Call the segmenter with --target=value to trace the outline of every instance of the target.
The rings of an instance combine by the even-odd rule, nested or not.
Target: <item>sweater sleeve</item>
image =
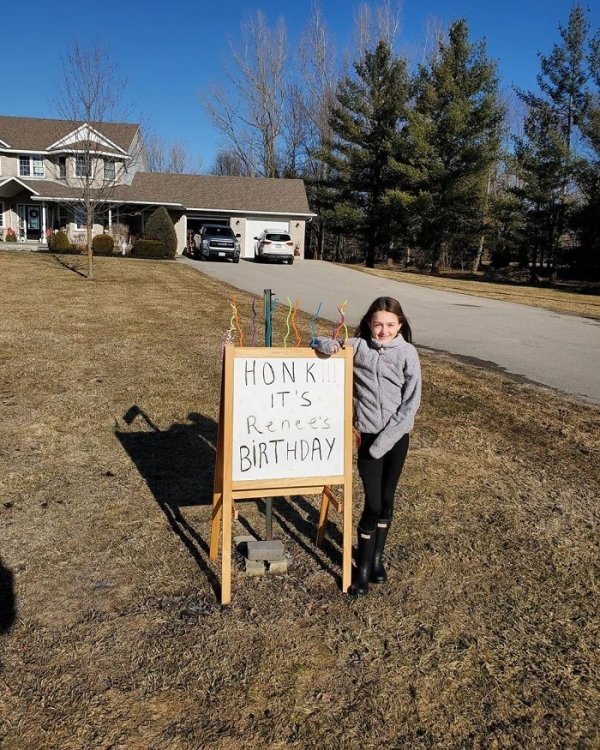
[[[405,381],[402,390],[402,402],[387,424],[374,441],[370,448],[370,453],[373,458],[380,458],[392,448],[396,442],[413,428],[415,416],[420,404],[421,396],[421,374],[419,358],[416,349],[411,346],[404,367],[404,373]]]

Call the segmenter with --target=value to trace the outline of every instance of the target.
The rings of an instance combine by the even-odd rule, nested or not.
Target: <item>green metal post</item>
[[[272,347],[272,307],[273,301],[272,290],[268,289],[264,289],[264,309],[265,331],[265,347]],[[272,498],[265,498],[266,541],[272,540]]]

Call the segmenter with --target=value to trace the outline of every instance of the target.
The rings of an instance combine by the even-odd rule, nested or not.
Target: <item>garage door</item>
[[[254,255],[255,237],[259,236],[265,229],[276,229],[282,231],[289,232],[289,222],[276,221],[270,220],[246,220],[246,230],[244,248],[244,257],[253,259]]]

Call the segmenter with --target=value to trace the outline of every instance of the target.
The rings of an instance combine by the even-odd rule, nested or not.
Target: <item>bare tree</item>
[[[359,56],[366,50],[370,49],[383,39],[389,46],[394,51],[400,34],[403,0],[383,0],[383,2],[373,5],[366,3],[359,5],[355,13],[355,42],[355,51]]]
[[[112,123],[125,116],[122,104],[126,83],[118,77],[117,67],[111,60],[107,52],[100,48],[84,49],[76,41],[62,61],[62,79],[59,85],[56,103],[57,110],[63,120],[69,123],[71,131],[63,146],[73,154],[74,170],[69,186],[76,190],[76,198],[68,203],[71,208],[79,207],[84,216],[88,266],[87,279],[94,279],[92,240],[94,219],[114,196],[116,190],[130,170],[130,164],[139,158],[143,149],[140,134],[134,141],[128,152],[109,143],[100,126],[106,123]],[[57,150],[62,147],[60,142],[54,145]]]
[[[420,64],[424,66],[438,58],[442,42],[447,38],[447,32],[441,19],[435,16],[427,16],[425,24],[425,38],[421,49],[420,60]]]
[[[309,23],[302,35],[299,44],[299,52],[301,72],[305,90],[305,108],[306,116],[311,126],[309,148],[314,151],[323,141],[328,139],[330,132],[329,120],[331,108],[335,100],[335,93],[337,85],[336,64],[336,51],[323,20],[322,13],[319,5],[315,3],[312,7]]]
[[[283,129],[286,88],[285,78],[286,52],[286,31],[284,22],[281,18],[274,28],[269,28],[262,12],[257,11],[255,15],[246,19],[242,27],[242,42],[237,44],[230,41],[230,51],[236,70],[226,72],[232,88],[232,96],[220,86],[214,86],[210,96],[204,98],[203,103],[209,115],[225,139],[228,150],[237,154],[248,173],[268,177],[277,177],[279,172],[279,162],[278,149]]]
[[[201,158],[198,156],[194,158],[188,150],[187,146],[181,141],[177,141],[169,145],[162,139],[155,135],[150,135],[145,140],[145,144],[149,171],[154,172],[162,172],[182,174],[200,174],[202,170],[201,165]]]
[[[214,175],[229,176],[248,176],[244,163],[236,152],[224,150],[220,150],[216,155],[214,164],[211,168],[210,173]]]
[[[307,166],[307,145],[310,139],[311,127],[304,90],[296,83],[292,83],[287,88],[286,93],[284,125],[281,138],[280,161],[279,173],[283,176],[292,178],[301,176]]]
[[[304,134],[305,163],[304,174],[308,181],[311,204],[319,215],[312,224],[316,246],[313,251],[315,257],[322,258],[324,249],[326,222],[324,209],[326,203],[329,166],[319,157],[322,150],[331,140],[330,114],[334,104],[337,85],[335,46],[326,28],[320,6],[315,2],[311,9],[310,20],[300,39],[299,46],[300,69],[304,88],[304,107],[306,127]]]

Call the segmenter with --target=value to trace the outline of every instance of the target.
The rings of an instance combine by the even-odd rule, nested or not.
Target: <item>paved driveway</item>
[[[239,264],[196,261],[181,257],[180,262],[186,263],[211,276],[241,289],[262,295],[264,289],[271,288],[282,302],[299,298],[301,310],[314,314],[322,300],[320,317],[338,321],[337,305],[347,299],[346,316],[349,327],[355,325],[372,300],[383,294],[398,298],[411,324],[416,345],[478,360],[482,364],[495,366],[513,374],[600,404],[600,321],[546,311],[541,309],[451,292],[438,291],[410,284],[388,280],[322,261],[300,261],[291,266],[259,264],[242,259]]]

